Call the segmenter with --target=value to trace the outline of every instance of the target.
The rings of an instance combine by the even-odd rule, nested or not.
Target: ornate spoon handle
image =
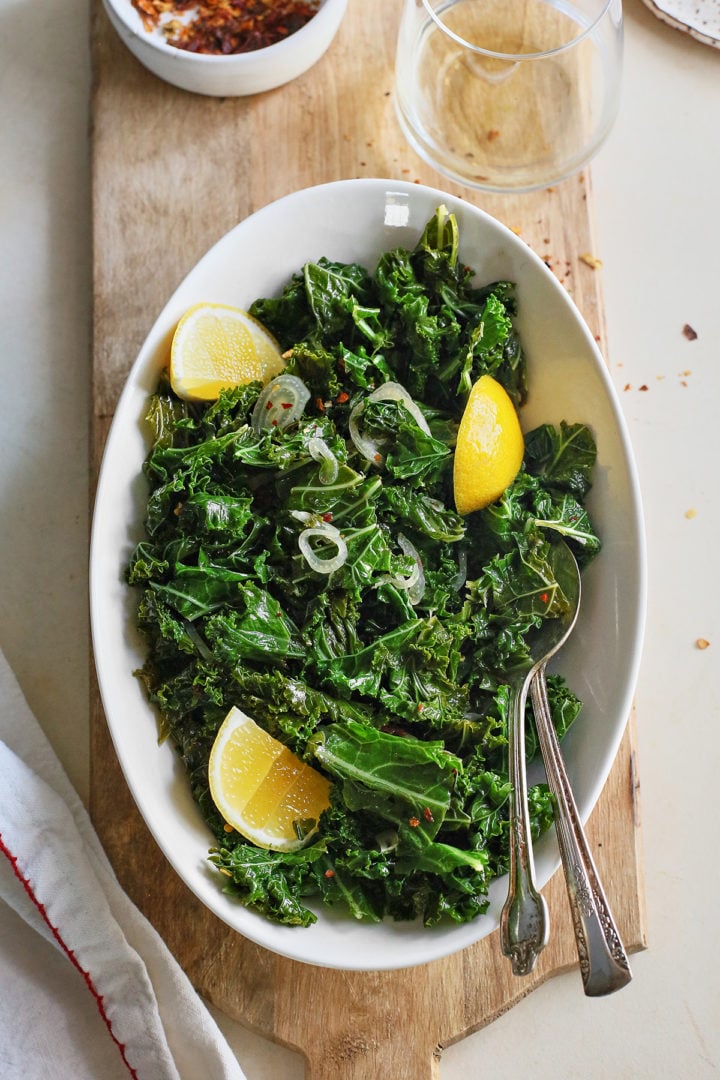
[[[527,786],[525,762],[524,714],[529,673],[527,677],[513,687],[509,713],[509,775],[511,786],[509,893],[501,914],[500,927],[502,952],[510,959],[514,975],[527,975],[533,970],[539,953],[546,946],[548,935],[548,915],[546,902],[536,887],[527,799]]]
[[[563,761],[555,729],[552,723],[545,678],[545,664],[536,671],[531,684],[531,697],[540,746],[549,787],[554,797],[556,829],[572,916],[585,994],[589,996],[607,995],[625,986],[632,978],[629,962],[608,904],[592,858]]]

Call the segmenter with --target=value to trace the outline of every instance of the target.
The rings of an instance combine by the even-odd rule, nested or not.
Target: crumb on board
[[[682,332],[686,339],[692,341],[697,339],[698,335],[694,328],[690,324],[686,323],[683,327]]]
[[[701,650],[705,650],[709,647],[710,643],[707,639],[701,637],[697,638],[695,643],[697,648]]]
[[[590,253],[582,253],[579,257],[581,261],[592,269],[599,269],[603,267],[602,260],[596,256]]]
[[[685,516],[687,519],[691,519],[697,516],[697,510],[693,508],[690,508],[685,511]]]

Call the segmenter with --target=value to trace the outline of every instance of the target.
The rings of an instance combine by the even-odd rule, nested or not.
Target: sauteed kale
[[[366,919],[468,920],[486,909],[488,883],[508,868],[507,671],[527,655],[524,635],[562,598],[546,560],[552,536],[561,533],[584,565],[600,548],[584,506],[595,458],[594,438],[583,424],[544,425],[526,435],[525,461],[518,477],[497,503],[462,519],[453,509],[452,472],[454,438],[467,394],[477,378],[489,372],[520,405],[526,396],[525,358],[514,327],[515,289],[503,281],[480,287],[459,260],[456,221],[440,209],[415,248],[384,253],[375,271],[322,259],[301,268],[279,298],[257,300],[251,310],[291,353],[287,368],[311,393],[302,415],[291,425],[256,429],[251,421],[261,384],[226,391],[211,405],[179,401],[163,379],[148,411],[155,439],[144,468],[150,487],[143,540],[132,555],[127,580],[141,589],[137,620],[148,644],[141,677],[187,770],[194,796],[217,840],[210,856],[225,887],[250,907],[286,924],[307,925],[316,918],[305,902],[314,896]],[[207,761],[218,727],[234,704],[334,781],[331,804],[309,846],[287,855],[259,849],[225,828],[208,792]],[[347,556],[331,573],[320,572],[302,555],[297,538],[308,523],[330,523],[342,533]],[[562,736],[581,704],[559,675],[549,679],[554,723]],[[530,790],[532,830],[538,835],[551,821],[550,793],[540,784]],[[374,389],[389,381],[401,384],[422,412],[423,426],[401,400],[371,399]],[[536,752],[532,725],[528,727],[528,755]]]

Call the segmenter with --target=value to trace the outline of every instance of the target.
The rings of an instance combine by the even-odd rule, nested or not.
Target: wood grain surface
[[[346,18],[328,53],[313,69],[289,85],[251,98],[217,99],[188,94],[156,80],[139,65],[114,35],[98,0],[93,0],[91,32],[94,77],[92,98],[94,309],[92,474],[95,478],[114,407],[132,362],[163,304],[201,255],[228,230],[258,208],[298,188],[338,179],[372,176],[415,181],[439,187],[482,207],[514,229],[544,258],[567,287],[603,349],[604,335],[599,274],[581,257],[595,252],[589,176],[585,174],[529,196],[487,196],[458,186],[422,163],[404,141],[394,116],[391,93],[393,57],[401,0],[350,0]],[[545,890],[554,933],[532,976],[514,979],[495,934],[453,957],[417,968],[385,973],[348,973],[285,960],[238,936],[202,907],[167,864],[136,809],[116,760],[95,685],[91,702],[91,814],[122,885],[163,937],[199,991],[229,1015],[305,1055],[310,1080],[416,1080],[436,1076],[442,1049],[491,1021],[551,976],[577,964],[564,883],[558,871]],[[630,952],[644,947],[646,941],[639,844],[638,786],[632,716],[614,766],[588,827],[589,839],[624,941]]]

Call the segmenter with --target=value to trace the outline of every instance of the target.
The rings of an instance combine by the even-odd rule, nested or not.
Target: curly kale
[[[179,401],[164,379],[149,406],[153,443],[144,468],[149,487],[144,537],[130,560],[127,580],[139,590],[137,621],[148,647],[141,678],[185,766],[193,794],[217,841],[209,856],[226,888],[248,906],[282,923],[305,926],[314,920],[312,900],[342,907],[355,917],[466,921],[486,909],[489,882],[508,868],[507,670],[527,660],[527,636],[563,597],[552,585],[551,542],[562,535],[585,565],[601,547],[584,505],[596,456],[592,433],[582,424],[543,425],[527,435],[524,465],[498,502],[463,519],[454,509],[452,471],[455,440],[467,393],[481,375],[492,374],[520,406],[527,395],[525,358],[514,324],[514,286],[502,280],[478,288],[472,271],[460,262],[456,221],[440,208],[413,250],[387,251],[373,271],[324,259],[303,266],[278,298],[259,299],[250,308],[289,354],[287,372],[303,380],[312,394],[302,417],[285,430],[255,431],[249,420],[262,387],[257,383],[224,392],[211,404]],[[208,793],[207,762],[216,733],[232,705],[239,705],[269,732],[332,779],[332,799],[310,844],[298,851],[282,853],[258,849],[226,828]],[[308,516],[341,529],[348,558],[331,573],[319,573],[303,558],[297,542]],[[563,735],[581,706],[559,675],[548,686],[555,725]],[[540,784],[530,792],[532,828],[536,836],[551,823],[552,807],[548,789]],[[424,424],[401,401],[370,398],[373,389],[388,381],[400,383],[416,402]],[[377,462],[360,453],[350,427],[360,414],[365,437],[382,450]],[[321,439],[338,464],[331,484],[308,444]],[[528,723],[528,756],[537,750],[532,723]],[[420,566],[423,588],[408,587]]]

